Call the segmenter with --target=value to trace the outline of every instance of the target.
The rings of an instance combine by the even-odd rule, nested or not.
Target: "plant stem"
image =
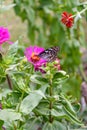
[[[8,74],[7,73],[6,77],[8,84],[9,87],[12,91],[12,85],[11,80]]]
[[[87,8],[84,9],[80,12],[78,13],[81,14],[87,10]]]
[[[17,111],[20,112],[20,106],[24,96],[24,92],[23,90],[21,97],[20,96],[20,101],[18,107],[17,106]]]
[[[86,11],[87,9],[86,7],[85,9],[81,10],[83,11],[77,12],[79,15]],[[72,18],[76,16],[77,14],[74,15],[69,17],[70,18]]]
[[[21,97],[20,96],[20,101],[18,105],[16,110],[18,111],[16,112],[20,112],[20,106],[24,96],[24,92],[23,90]],[[17,128],[19,128],[21,124],[21,123],[20,119],[17,123]]]
[[[53,119],[51,113],[52,106],[52,102],[51,99],[49,105],[50,113],[49,118],[49,122],[52,123]],[[49,94],[51,98],[52,95],[52,80],[50,80],[50,81],[49,85],[50,83]]]
[[[17,128],[13,120],[12,123],[12,124],[14,128],[14,130],[17,130]]]

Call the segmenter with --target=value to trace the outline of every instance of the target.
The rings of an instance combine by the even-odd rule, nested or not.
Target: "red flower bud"
[[[63,12],[62,15],[61,22],[66,25],[67,28],[71,28],[73,26],[74,20],[72,16],[72,14],[70,14],[67,12]]]

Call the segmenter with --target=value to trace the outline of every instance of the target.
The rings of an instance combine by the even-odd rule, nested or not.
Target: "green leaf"
[[[67,129],[64,124],[55,120],[53,123],[54,130],[58,130],[56,129],[61,130],[67,130]]]
[[[71,113],[74,115],[76,115],[75,109],[74,111],[72,104],[71,106],[70,100],[69,102],[67,98],[65,98],[65,96],[61,94],[61,97],[60,97],[63,102],[62,102],[66,109],[67,108],[70,112]]]
[[[42,129],[43,130],[53,130],[52,125],[52,124],[48,122],[46,123],[45,124]]]
[[[0,6],[0,13],[4,13],[3,12],[8,10],[14,7],[15,6],[17,5],[15,4],[10,4],[8,5],[4,6],[6,5]]]
[[[63,112],[63,106],[60,104],[57,105],[59,106],[52,106],[55,107],[50,110],[49,107],[49,102],[45,100],[44,102],[44,100],[41,102],[40,103],[36,109],[34,111],[40,115],[45,115],[43,116],[49,117],[51,111],[51,115],[55,118],[60,119],[66,117],[66,114],[64,110]],[[44,108],[44,106],[45,106],[45,107]]]
[[[40,75],[35,74],[31,76],[30,79],[31,81],[37,84],[41,84],[40,85],[47,83],[47,80],[43,77]]]
[[[60,109],[56,109],[54,108],[51,110],[49,108],[49,104],[45,103],[42,104],[44,105],[39,104],[39,105],[34,111],[40,115],[45,115],[43,116],[49,117],[51,111],[51,114],[54,118],[60,119],[65,118],[66,118],[67,115],[66,114],[63,110],[62,107]],[[45,106],[45,107],[44,108],[44,106]]]
[[[16,42],[10,45],[7,53],[4,57],[3,55],[4,64],[6,64],[7,65],[12,63],[15,59],[14,58],[17,53],[18,49],[18,41],[16,41]]]
[[[5,65],[3,63],[2,66],[0,64],[0,81],[1,79],[1,78],[5,77],[5,70],[3,66]]]
[[[23,92],[23,91],[29,94],[29,87],[25,85],[26,83],[25,79],[23,77],[24,76],[24,73],[22,73],[17,71],[17,73],[16,74],[20,74],[20,76],[16,77],[14,76],[12,80],[13,81],[14,87],[17,90],[21,92]],[[20,77],[21,76],[21,77]]]
[[[66,113],[62,110],[64,109],[58,111],[58,109],[56,110],[57,109],[52,109],[51,112],[52,116],[59,118],[57,119],[61,118],[59,119],[66,117]]]
[[[11,90],[6,88],[1,90],[0,91],[0,99],[1,101],[4,96],[5,98],[7,94],[11,92]]]
[[[46,0],[42,1],[44,0],[39,0],[41,5],[42,6],[46,6],[54,3],[53,2],[52,0]]]
[[[36,90],[38,91],[34,91],[29,94],[31,95],[29,95],[23,99],[23,100],[20,107],[20,111],[24,113],[25,114],[29,114],[39,103],[42,98],[45,97],[43,92],[40,90]]]
[[[77,112],[79,112],[81,108],[81,104],[79,103],[74,105],[73,104],[73,109]]]
[[[62,70],[58,71],[54,76],[54,78],[60,78],[64,76],[66,76],[66,72]]]
[[[17,120],[22,120],[21,114],[15,111],[16,110],[8,109],[2,109],[4,110],[0,110],[0,120],[2,120],[6,122],[11,122]]]
[[[11,56],[16,54],[18,50],[18,39],[16,42],[9,46],[9,48],[8,52]]]
[[[29,20],[30,20],[32,26],[33,24],[34,26],[35,18],[35,10],[34,12],[33,8],[29,7],[30,8],[26,8],[27,15]]]
[[[2,130],[2,127],[4,123],[4,121],[0,120],[0,130]]]
[[[31,25],[30,21],[28,24],[29,27],[28,32],[28,36],[32,43],[33,44],[34,44],[35,38],[35,27]]]
[[[26,114],[29,114],[39,103],[42,98],[42,96],[37,94],[38,93],[33,92],[35,93],[30,93],[30,95],[25,98],[24,99],[21,104],[20,109],[20,111]]]
[[[4,81],[5,83],[6,78],[4,77],[0,77],[0,83],[1,85]]]
[[[45,124],[42,129],[43,130],[67,130],[63,123],[61,123],[55,120],[55,121],[52,122],[54,123],[48,123],[50,122],[45,123]]]
[[[49,104],[45,99],[45,101],[43,100],[44,101],[40,102],[38,106],[36,106],[38,107],[34,109],[36,110],[34,110],[37,114],[47,116],[45,117],[49,116],[50,113]],[[44,108],[44,106],[45,106],[45,107]]]
[[[20,102],[21,93],[20,93],[17,91],[13,91],[9,93],[8,94],[6,97],[7,98],[2,98],[2,104],[3,108],[9,108],[7,107],[12,108],[16,108],[19,103],[20,105],[19,101]]]
[[[64,107],[64,109],[67,115],[72,122],[80,126],[82,126],[83,125],[81,121],[79,120],[78,119],[76,115],[74,115],[71,113],[70,112],[67,108]]]
[[[64,82],[69,78],[69,74],[68,76],[65,71],[58,71],[54,76],[53,81],[55,84],[59,84]]]
[[[23,126],[23,130],[38,130],[40,128],[41,124],[41,119],[39,118],[30,118],[30,119],[26,121],[26,122]]]

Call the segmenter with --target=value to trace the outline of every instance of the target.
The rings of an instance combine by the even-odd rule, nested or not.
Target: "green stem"
[[[68,27],[66,32],[69,40],[71,40],[71,36],[70,29],[68,29]]]
[[[12,123],[12,124],[14,128],[14,130],[17,130],[17,128],[13,120]]]
[[[24,92],[23,90],[21,97],[20,96],[20,101],[17,107],[17,111],[20,112],[20,107],[22,100],[24,96]],[[19,128],[21,124],[21,121],[18,121],[17,124],[17,128]]]
[[[83,9],[80,13],[81,14],[87,10],[87,8]]]
[[[49,122],[52,123],[53,119],[53,118],[51,114],[52,105],[52,101],[50,100],[49,106],[50,112],[49,118]],[[49,85],[50,83],[49,94],[51,98],[52,95],[52,80],[50,80],[50,81]]]
[[[11,80],[8,74],[7,73],[6,77],[8,84],[9,87],[12,91],[12,85]]]
[[[17,109],[18,113],[20,111],[20,107],[22,100],[24,96],[24,92],[23,90],[21,97],[20,96],[20,101],[18,105]]]
[[[79,15],[86,11],[87,9],[86,7],[85,9],[81,10],[83,11],[77,12]],[[72,18],[76,16],[78,14],[76,14],[70,17],[68,18]]]

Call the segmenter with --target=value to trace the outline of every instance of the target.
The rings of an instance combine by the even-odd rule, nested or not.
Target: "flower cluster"
[[[44,51],[44,48],[43,48],[36,46],[31,46],[25,49],[25,55],[28,61],[34,65],[35,71],[39,71],[38,70],[42,72],[42,73],[46,72],[42,69],[42,66],[45,67],[47,63],[48,62],[44,59],[39,57],[38,54]],[[54,66],[58,71],[60,68],[60,63],[58,59],[56,59],[55,62]]]
[[[26,48],[24,53],[28,61],[33,64],[33,65],[35,69],[35,71],[39,71],[38,70],[42,72],[42,73],[46,72],[41,68],[46,67],[47,62],[46,59],[40,58],[38,55],[45,50],[44,49],[44,48],[36,46],[31,46],[27,48]],[[0,27],[0,44],[1,46],[4,42],[8,42],[10,44],[12,43],[8,40],[10,40],[10,33],[7,28],[3,27]],[[56,60],[55,64],[56,63],[55,65],[54,63],[54,67],[58,69],[59,71],[60,67],[59,64],[59,60]]]
[[[72,16],[72,14],[70,14],[67,12],[63,12],[62,15],[61,22],[66,25],[67,28],[71,28],[73,26],[74,20]]]
[[[3,27],[0,27],[0,45],[4,43],[4,42],[8,42],[10,44],[12,43],[8,40],[10,40],[10,33],[7,28]]]
[[[42,52],[43,50],[44,52],[44,48],[43,48],[36,46],[31,46],[27,48],[26,47],[24,54],[25,52],[25,55],[28,61],[33,64],[36,71],[39,70],[42,72],[44,71],[41,69],[41,66],[45,66],[46,62],[47,61],[43,59],[39,57],[38,58],[38,54]]]
[[[46,61],[43,59],[38,57],[38,54],[42,52],[43,50],[44,52],[44,48],[43,48],[36,46],[31,46],[25,49],[25,55],[28,61],[32,63],[33,65],[37,65],[42,64]]]
[[[24,54],[25,52],[25,55],[28,61],[34,65],[35,71],[36,71],[40,70],[43,74],[44,72],[44,70],[42,68],[43,65],[45,67],[47,63],[48,62],[44,59],[39,57],[38,54],[39,54],[44,51],[44,48],[43,48],[36,46],[31,46],[27,48],[26,47]],[[66,25],[66,27],[70,28],[70,26],[71,28],[74,22],[74,18],[73,20],[72,14],[70,14],[67,12],[63,12],[62,14],[62,18],[61,19],[62,23]],[[60,70],[60,60],[58,59],[56,59],[54,64],[54,68],[57,68],[55,69]]]

